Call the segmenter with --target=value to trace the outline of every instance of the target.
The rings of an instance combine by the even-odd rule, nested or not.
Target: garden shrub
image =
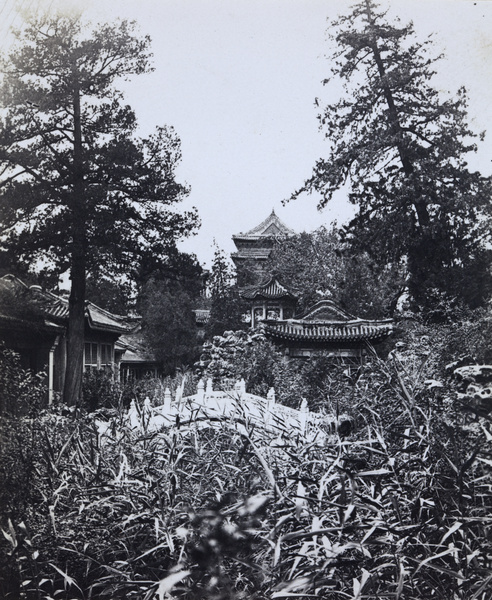
[[[199,366],[199,371],[204,379],[211,378],[217,390],[223,381],[245,380],[246,388],[249,393],[266,397],[271,386],[275,389],[277,401],[287,406],[298,408],[305,398],[311,411],[347,412],[352,405],[351,398],[354,379],[356,375],[353,366],[336,362],[326,353],[303,360],[288,358],[271,342],[261,333],[251,334],[243,331],[231,332],[214,337],[213,341],[205,345]]]
[[[0,415],[16,415],[33,414],[41,407],[47,403],[48,393],[45,381],[47,376],[43,373],[35,374],[29,370],[22,368],[18,354],[0,343]]]
[[[112,372],[104,369],[88,369],[83,373],[82,392],[83,406],[87,411],[92,412],[101,408],[116,408],[121,401],[122,396],[120,386],[116,381]]]
[[[452,362],[461,361],[467,364],[490,364],[492,360],[492,315],[489,310],[479,309],[464,314],[460,320],[455,322],[442,324],[427,324],[415,317],[400,320],[396,328],[396,339],[400,342],[400,346],[418,353],[422,356],[427,353],[427,360],[441,377],[446,374],[446,366]]]

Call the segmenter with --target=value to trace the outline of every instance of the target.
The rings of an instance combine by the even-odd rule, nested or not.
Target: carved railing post
[[[136,406],[135,400],[132,400],[128,411],[128,420],[130,424],[131,427],[134,428],[139,426],[139,417],[138,412]]]
[[[266,423],[269,423],[274,412],[276,399],[275,396],[275,391],[273,387],[271,387],[268,392],[267,397],[265,415],[265,419]]]
[[[308,407],[307,400],[303,397],[301,404],[299,412],[299,421],[300,425],[301,433],[304,434],[306,433],[307,425]]]
[[[182,396],[182,390],[180,386],[177,386],[175,393],[175,400],[176,406],[180,407]]]
[[[168,386],[165,390],[164,395],[164,401],[163,408],[166,415],[170,414],[171,410],[171,403],[172,401],[171,392]]]
[[[153,407],[152,409],[150,398],[147,396],[144,400],[141,416],[141,422],[143,428],[146,432],[148,428],[153,415]]]
[[[203,379],[200,379],[197,386],[197,401],[199,402],[203,402],[204,398],[205,391],[205,387]]]

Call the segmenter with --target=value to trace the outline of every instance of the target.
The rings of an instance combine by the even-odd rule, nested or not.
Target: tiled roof
[[[371,320],[355,318],[341,309],[331,299],[323,299],[313,306],[303,317],[286,320],[270,320],[264,321],[265,333],[279,340],[322,342],[342,342],[379,341],[385,338],[392,332],[394,322],[390,319],[380,320]]]
[[[290,341],[302,340],[319,342],[360,341],[380,341],[390,334],[393,326],[391,321],[369,321],[356,320],[343,323],[311,323],[299,321],[273,321],[265,322],[265,333],[275,338]]]
[[[0,278],[0,290],[22,294],[14,300],[20,305],[15,308],[21,308],[20,312],[10,310],[8,306],[0,305],[0,329],[6,331],[10,330],[20,332],[49,332],[56,333],[64,329],[42,309],[38,311],[38,306],[33,303],[32,312],[22,312],[22,303],[28,299],[31,289],[23,282],[14,275],[8,274]]]
[[[86,314],[88,317],[90,326],[94,329],[111,330],[117,332],[122,332],[127,331],[128,327],[123,317],[115,315],[97,306],[90,302],[87,302],[86,307]]]
[[[155,356],[145,346],[140,327],[137,327],[134,331],[121,335],[115,345],[115,349],[122,352],[121,361],[122,363],[143,364],[157,364]]]
[[[339,307],[333,300],[325,298],[319,301],[308,310],[301,318],[305,321],[323,321],[337,322],[341,321],[343,322],[356,318],[352,315],[351,315]]]
[[[86,301],[85,314],[91,329],[97,330],[112,331],[116,333],[122,333],[128,330],[128,326],[125,322],[124,317],[113,314],[101,308],[89,301]],[[69,308],[68,301],[64,299],[56,297],[54,294],[48,293],[53,298],[53,302],[45,305],[44,311],[48,314],[57,319],[63,320],[67,320],[69,315]],[[47,295],[47,292],[42,293]]]
[[[294,299],[297,297],[273,277],[258,286],[243,289],[240,294],[244,299],[251,300],[259,298],[272,299],[284,298],[288,297]]]
[[[273,210],[272,210],[271,214],[257,226],[245,233],[240,233],[233,236],[233,239],[257,239],[263,237],[290,236],[295,234],[295,232],[284,224],[279,218]]]
[[[63,323],[68,321],[69,311],[68,300],[60,297],[43,289],[39,286],[27,286],[17,278],[11,275],[6,275],[0,279],[0,287],[22,288],[31,292],[33,300],[38,304],[42,312],[58,323]],[[128,326],[125,322],[125,318],[121,316],[113,314],[88,301],[87,300],[85,310],[85,315],[88,321],[90,328],[96,330],[111,331],[117,333],[122,333],[128,330]]]
[[[20,331],[33,333],[38,332],[45,332],[58,333],[64,329],[63,327],[49,320],[45,319],[41,322],[34,322],[30,320],[0,313],[0,330],[7,331]]]
[[[147,351],[142,347],[133,345],[125,344],[125,347],[121,357],[121,363],[146,364],[150,363],[155,364],[158,362],[153,354]],[[121,344],[119,344],[117,349],[121,351]]]

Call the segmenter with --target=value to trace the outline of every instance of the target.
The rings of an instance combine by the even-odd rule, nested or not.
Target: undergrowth
[[[322,447],[294,437],[272,439],[257,427],[238,430],[228,421],[184,427],[179,421],[172,427],[151,433],[144,426],[132,428],[122,405],[109,417],[97,412],[75,419],[58,407],[33,416],[4,418],[1,426],[0,495],[2,539],[0,543],[0,597],[7,599],[86,600],[98,598],[217,600],[294,598],[424,600],[486,600],[492,596],[492,432],[490,415],[474,412],[449,379],[428,379],[437,373],[437,360],[427,349],[433,340],[420,340],[392,352],[384,361],[374,356],[358,374],[349,397],[355,426],[345,435],[335,435]]]

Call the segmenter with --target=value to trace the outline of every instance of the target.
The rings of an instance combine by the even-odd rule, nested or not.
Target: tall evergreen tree
[[[0,124],[0,215],[2,247],[14,252],[26,262],[42,262],[58,273],[69,271],[71,282],[69,307],[68,350],[64,397],[67,402],[78,402],[80,398],[83,358],[84,312],[87,272],[133,277],[142,256],[161,256],[197,224],[195,211],[179,214],[173,205],[184,197],[188,190],[175,181],[175,168],[181,157],[179,139],[171,128],[161,127],[146,139],[136,138],[136,116],[115,87],[118,80],[150,71],[149,38],[136,36],[135,24],[124,21],[92,28],[79,17],[33,15],[16,35],[17,41],[2,64],[3,79],[0,92],[2,110]]]
[[[454,99],[444,99],[430,83],[436,59],[429,55],[431,39],[416,43],[412,25],[391,25],[373,0],[359,0],[350,14],[331,24],[330,35],[337,48],[333,56],[332,76],[343,82],[345,96],[336,103],[327,105],[318,117],[331,149],[327,157],[318,161],[311,177],[292,197],[307,191],[321,193],[320,205],[325,206],[340,187],[348,182],[350,186],[350,200],[358,206],[358,213],[348,228],[349,238],[355,246],[386,262],[398,261],[403,257],[407,262],[412,296],[419,306],[424,306],[440,293],[457,296],[472,306],[482,304],[491,288],[486,243],[490,236],[491,180],[470,170],[466,161],[467,154],[477,149],[473,134],[466,122],[467,96],[462,87]],[[477,279],[481,282],[479,286],[469,284]]]
[[[209,286],[211,297],[211,303],[210,316],[206,332],[209,337],[216,335],[221,335],[227,330],[236,330],[245,328],[245,323],[241,320],[245,310],[245,305],[239,294],[239,290],[236,284],[233,267],[223,251],[216,245],[214,256],[209,282]]]
[[[144,286],[138,305],[142,315],[142,334],[144,342],[160,363],[166,375],[174,373],[177,367],[192,364],[197,348],[197,331],[195,314],[193,310],[193,298],[181,282],[175,281],[150,279]]]

